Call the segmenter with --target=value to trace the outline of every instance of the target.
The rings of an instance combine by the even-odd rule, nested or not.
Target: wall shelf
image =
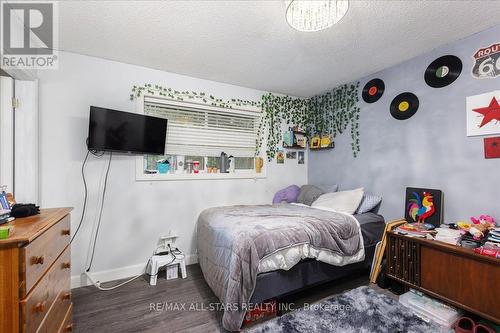
[[[310,147],[310,151],[328,150],[334,149],[335,148],[335,144],[332,142],[329,146],[325,147],[315,147],[317,148]]]
[[[310,151],[328,150],[334,149],[336,147],[332,146],[329,146],[331,147],[324,147],[314,148],[310,148]]]
[[[282,147],[285,149],[291,149],[304,150],[307,148],[305,147],[304,147],[296,145],[292,146],[288,146],[283,144]]]

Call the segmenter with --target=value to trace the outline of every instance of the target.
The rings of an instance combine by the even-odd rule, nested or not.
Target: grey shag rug
[[[370,287],[362,286],[305,308],[290,312],[282,316],[268,321],[245,330],[248,333],[280,332],[293,333],[312,332],[323,333],[389,333],[406,332],[410,333],[449,332],[451,331],[437,324],[426,322],[411,313],[411,311],[392,298],[377,292]]]

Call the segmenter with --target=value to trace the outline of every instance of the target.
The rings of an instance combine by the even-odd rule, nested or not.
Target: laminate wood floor
[[[218,302],[217,298],[206,283],[204,279],[199,265],[189,265],[187,269],[188,277],[184,279],[166,280],[163,271],[158,277],[158,282],[156,286],[150,286],[149,281],[145,276],[117,289],[110,291],[100,291],[92,286],[83,287],[72,290],[74,307],[73,318],[76,332],[108,333],[119,332],[186,332],[190,333],[207,332],[225,332],[221,325],[222,311],[201,311],[202,307],[207,308],[209,304]],[[368,273],[363,273],[332,282],[295,295],[292,300],[297,307],[306,302],[311,303],[356,287],[369,284]],[[164,308],[165,303],[172,305],[177,303],[178,307]],[[185,309],[180,308],[185,303]]]

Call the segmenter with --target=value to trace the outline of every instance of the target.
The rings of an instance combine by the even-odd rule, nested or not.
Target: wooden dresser
[[[498,283],[500,279],[500,259],[484,256],[474,253],[472,249],[468,249],[434,240],[410,237],[391,231],[387,233],[388,241],[386,249],[386,276],[455,306],[471,312],[500,324],[500,312],[499,301],[500,293]]]
[[[17,332],[38,332],[43,333],[72,332],[72,308],[70,282],[70,214],[71,208],[42,209],[40,215],[33,216],[16,220],[9,224],[14,226],[14,232],[8,239],[0,240],[0,332],[4,333]]]

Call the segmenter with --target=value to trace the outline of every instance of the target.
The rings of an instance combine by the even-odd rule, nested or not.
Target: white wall
[[[98,272],[116,270],[112,273],[101,274],[100,279],[121,277],[131,274],[144,265],[157,244],[158,237],[172,231],[180,236],[177,245],[186,253],[192,255],[196,254],[195,229],[198,214],[205,208],[223,205],[269,203],[275,191],[290,184],[305,184],[307,179],[306,165],[298,165],[296,160],[286,161],[284,165],[279,165],[274,161],[268,165],[268,179],[171,181],[136,182],[134,156],[113,155],[99,237],[96,248],[96,257],[91,271]],[[94,105],[126,111],[135,111],[135,103],[128,100],[132,86],[148,83],[159,84],[182,90],[202,91],[223,98],[237,98],[259,100],[263,92],[244,88],[86,56],[60,52],[59,70],[39,71],[40,135],[40,173],[41,203],[43,208],[69,206],[75,208],[72,214],[73,230],[75,230],[82,210],[83,198],[83,188],[80,170],[86,151],[85,142],[88,130],[89,105]],[[72,247],[72,275],[77,278],[84,268],[90,234],[98,205],[98,190],[103,181],[106,159],[91,157],[86,170],[89,186],[89,202],[87,219]],[[73,279],[74,286],[78,279]]]

